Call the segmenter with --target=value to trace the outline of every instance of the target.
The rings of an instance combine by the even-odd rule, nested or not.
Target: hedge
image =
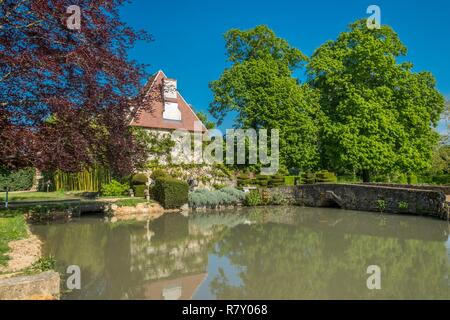
[[[189,194],[189,206],[193,208],[205,207],[214,208],[220,205],[235,205],[239,203],[245,199],[245,193],[237,189],[229,187],[227,187],[220,190],[214,190],[198,189],[190,193]]]
[[[276,187],[284,185],[284,180],[285,180],[283,176],[279,175],[275,175],[273,176],[272,176],[269,182],[269,185],[272,187]]]
[[[315,173],[308,172],[304,172],[303,174],[302,172],[301,178],[304,184],[314,184],[316,181],[316,177]]]
[[[3,192],[5,187],[9,187],[9,191],[19,191],[28,190],[32,188],[34,179],[35,169],[31,168],[27,168],[16,171],[9,172],[4,174],[0,175],[0,192]]]
[[[148,178],[147,175],[143,174],[144,173],[140,173],[133,176],[132,181],[133,185],[144,185],[148,182]]]
[[[178,208],[188,203],[188,198],[189,186],[186,182],[172,178],[158,178],[155,182],[154,190],[153,191],[156,202],[157,201],[166,209]]]
[[[294,186],[295,184],[295,182],[296,176],[285,176],[284,179],[284,184],[287,186]]]
[[[337,182],[337,178],[335,174],[331,172],[324,170],[316,173],[316,182],[321,183],[332,183]]]
[[[101,185],[101,192],[103,196],[120,196],[125,195],[127,194],[130,187],[128,183],[123,184],[113,179],[110,183]]]
[[[134,196],[137,197],[145,197],[145,191],[147,188],[147,186],[145,185],[135,185],[133,186]]]

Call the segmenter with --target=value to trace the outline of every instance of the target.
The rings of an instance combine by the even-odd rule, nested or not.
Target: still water
[[[81,290],[66,291],[62,299],[450,299],[450,228],[447,222],[427,218],[346,211],[342,210],[292,207],[261,208],[184,216],[171,213],[149,222],[106,223],[100,218],[82,218],[70,223],[34,226],[33,231],[45,241],[45,254],[55,255],[58,270],[64,275],[68,266],[77,264],[81,269]],[[367,267],[377,265],[381,270],[381,290],[369,290],[367,286]]]

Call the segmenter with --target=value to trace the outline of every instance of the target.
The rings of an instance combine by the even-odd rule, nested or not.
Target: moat
[[[153,221],[108,223],[100,217],[85,217],[66,223],[33,226],[32,231],[44,240],[44,255],[54,255],[57,262],[57,269],[61,274],[63,299],[450,299],[450,226],[448,222],[430,218],[328,209],[295,207],[261,207],[185,216],[178,214],[167,214]],[[81,271],[81,290],[65,290],[67,266],[78,265]],[[369,276],[366,269],[372,265],[380,266],[381,274],[381,290],[369,290],[366,283]]]

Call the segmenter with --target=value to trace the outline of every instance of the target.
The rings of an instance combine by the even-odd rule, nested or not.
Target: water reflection
[[[46,241],[45,251],[56,256],[59,271],[64,272],[68,265],[80,265],[82,272],[82,290],[68,292],[63,297],[68,299],[302,299],[450,299],[450,268],[449,223],[436,220],[409,216],[392,216],[327,209],[285,207],[244,209],[237,212],[230,211],[219,214],[200,214],[187,217],[171,214],[146,222],[109,224],[94,218],[84,218],[72,223],[33,227],[34,231]],[[382,290],[368,290],[366,286],[368,265],[379,265],[382,271]]]

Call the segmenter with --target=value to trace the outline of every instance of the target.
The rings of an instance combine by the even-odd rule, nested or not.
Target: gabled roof
[[[142,127],[152,129],[174,130],[179,129],[195,132],[194,123],[197,121],[201,121],[197,116],[191,107],[177,90],[177,97],[176,102],[181,113],[181,121],[163,119],[164,103],[162,88],[163,79],[169,78],[161,70],[152,76],[144,87],[144,91],[142,101],[135,101],[135,112],[130,126]],[[203,132],[207,131],[206,127],[202,124]]]

